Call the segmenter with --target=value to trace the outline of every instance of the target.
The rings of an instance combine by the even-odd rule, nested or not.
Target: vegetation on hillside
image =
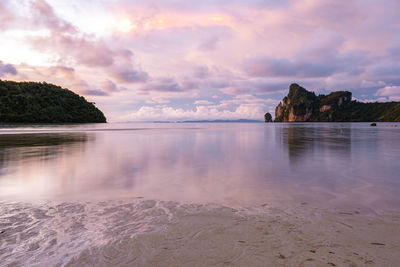
[[[363,103],[356,101],[351,101],[351,103],[342,109],[337,114],[336,122],[337,121],[367,122],[377,121],[378,122],[400,122],[400,102],[395,102],[377,103],[379,102],[371,103]]]
[[[400,102],[374,103],[364,103],[352,100],[351,101],[352,93],[347,91],[341,91],[333,92],[328,95],[319,95],[317,96],[313,93],[296,84],[291,84],[288,96],[286,96],[276,109],[275,118],[275,122],[296,121],[327,122],[331,121],[344,122],[361,122],[380,121],[378,122],[388,121],[395,122],[400,121]],[[296,118],[294,121],[289,118],[292,113],[292,118]]]
[[[84,97],[78,95],[71,91],[52,84],[32,82],[22,82],[4,81],[0,80],[0,122],[15,122],[38,123],[77,123],[100,122],[107,122],[104,114],[91,103],[86,101]]]

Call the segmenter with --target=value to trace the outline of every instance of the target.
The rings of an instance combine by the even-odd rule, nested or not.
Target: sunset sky
[[[262,119],[265,112],[273,112],[275,107],[287,92],[290,83],[296,82],[309,90],[319,93],[327,93],[333,90],[351,90],[355,98],[361,101],[383,101],[400,100],[400,0],[349,0],[345,1],[329,0],[204,0],[200,1],[180,0],[85,0],[0,0],[0,79],[20,81],[44,81],[68,88],[96,103],[110,121],[196,120],[211,119]]]

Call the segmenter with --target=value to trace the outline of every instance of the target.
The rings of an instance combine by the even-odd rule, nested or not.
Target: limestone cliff
[[[289,93],[276,108],[275,113],[275,122],[294,122],[319,121],[323,122],[336,121],[400,121],[400,102],[378,103],[363,103],[351,100],[353,93],[346,91],[341,91],[333,92],[328,95],[317,95],[313,92],[310,92],[297,84],[290,84]]]
[[[289,93],[277,107],[275,113],[275,121],[280,122],[308,121],[310,121],[314,113],[319,113],[321,109],[325,112],[330,110],[330,105],[327,104],[321,107],[321,102],[318,96],[316,96],[314,92],[310,92],[305,89],[297,84],[291,84],[289,89]]]

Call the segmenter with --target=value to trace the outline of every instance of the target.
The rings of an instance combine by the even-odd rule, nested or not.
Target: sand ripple
[[[94,203],[63,203],[49,202],[37,204],[11,203],[0,203],[0,263],[5,266],[202,266],[384,266],[400,266],[400,217],[398,213],[377,214],[363,210],[326,210],[310,207],[306,204],[282,208],[274,208],[266,204],[256,207],[234,208],[217,205],[183,204],[172,202],[137,199],[122,201],[109,201]]]

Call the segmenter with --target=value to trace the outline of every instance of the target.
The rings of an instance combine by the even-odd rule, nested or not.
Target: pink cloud
[[[102,68],[117,80],[124,83],[143,82],[147,80],[148,74],[140,69],[136,68],[133,63],[133,54],[129,49],[123,48],[118,48],[111,47],[103,40],[81,32],[70,23],[58,17],[51,6],[43,0],[37,0],[32,2],[31,8],[34,15],[33,22],[36,26],[42,26],[50,30],[50,35],[39,37],[32,37],[34,48],[44,50],[55,53],[58,58],[58,62],[75,64],[90,67],[97,67]]]
[[[198,48],[198,49],[202,51],[206,51],[215,50],[217,47],[219,40],[219,38],[215,36],[211,36],[203,41],[201,43]]]
[[[86,89],[88,90],[84,90],[81,92],[85,95],[94,96],[106,96],[110,95],[106,92],[100,89]]]
[[[196,105],[210,105],[214,104],[213,102],[206,100],[197,100],[193,103]]]
[[[52,7],[46,1],[42,0],[35,0],[30,2],[33,13],[33,22],[38,25],[42,25],[54,31],[75,34],[73,33],[77,33],[77,29],[70,23],[66,21],[59,18],[55,13]]]
[[[175,79],[171,78],[159,78],[159,79],[152,81],[148,82],[145,86],[140,89],[143,91],[147,91],[166,92],[181,92],[185,90],[183,88]]]
[[[63,77],[67,79],[73,80],[75,77],[75,69],[70,67],[62,66],[54,66],[49,68],[50,74],[48,74],[54,76],[54,75]]]
[[[8,4],[7,1],[5,1],[0,3],[0,29],[3,29],[7,27],[10,22],[14,20],[14,17],[10,10],[8,9],[7,4]]]
[[[148,80],[148,75],[146,72],[139,70],[134,70],[126,69],[128,70],[120,69],[115,69],[110,72],[111,77],[112,76],[120,82],[125,83],[140,83],[144,82]]]
[[[0,44],[0,59],[12,65],[18,73],[12,77],[9,66],[6,75],[4,62],[2,74],[17,79],[48,80],[99,99],[100,105],[114,108],[111,114],[123,114],[119,109],[138,111],[142,102],[148,105],[164,105],[163,108],[150,110],[155,113],[196,115],[210,113],[222,119],[223,109],[233,112],[242,105],[241,111],[252,108],[270,110],[272,103],[264,103],[261,99],[281,99],[290,83],[297,82],[312,90],[331,90],[344,89],[365,94],[364,99],[373,99],[375,91],[389,85],[400,86],[399,72],[400,22],[397,12],[400,8],[400,2],[396,0],[340,1],[329,0],[267,1],[251,0],[247,1],[231,0],[179,1],[156,0],[152,1],[122,0],[96,2],[96,9],[90,9],[94,18],[85,18],[89,4],[75,0],[61,2],[53,0],[11,1],[6,0],[0,2],[0,37],[5,41]],[[5,49],[12,52],[16,51],[27,54],[25,65],[10,60]],[[194,113],[196,100],[214,102],[213,96],[217,96],[219,103],[206,105],[207,109],[202,109]],[[104,26],[89,32],[83,31],[100,18]],[[127,99],[134,99],[135,103],[122,108],[119,104]],[[35,51],[30,58],[29,49]],[[33,63],[32,58],[41,57]],[[395,95],[381,96],[388,98]]]
[[[103,90],[107,91],[108,92],[115,92],[120,91],[116,84],[110,80],[108,79],[106,79],[102,84],[101,86]]]

